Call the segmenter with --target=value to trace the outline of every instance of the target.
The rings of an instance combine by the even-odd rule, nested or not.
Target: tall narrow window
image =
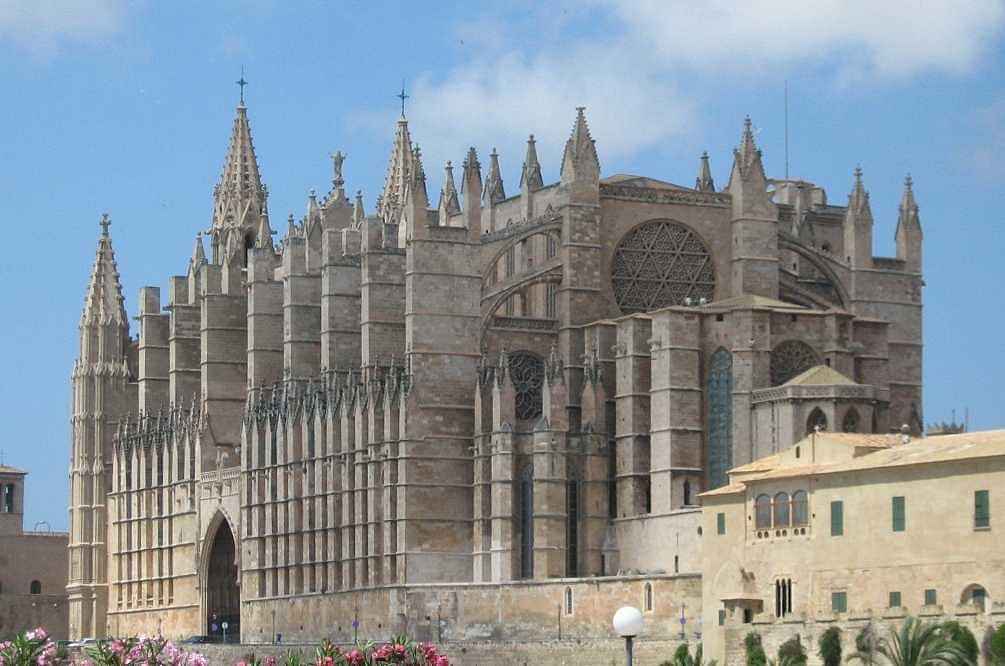
[[[567,512],[567,568],[566,575],[570,577],[578,577],[578,547],[579,497],[579,488],[578,481],[570,478],[567,482],[566,508]]]
[[[780,492],[775,495],[773,502],[773,524],[776,529],[790,526],[790,507],[788,494],[784,492]]]
[[[733,386],[732,356],[725,348],[720,348],[711,356],[707,385],[707,398],[709,402],[709,417],[707,463],[709,479],[709,489],[714,489],[725,485],[727,481],[727,472],[732,466],[732,426]]]
[[[508,278],[512,276],[515,272],[515,246],[511,246],[506,252],[505,261],[505,277]]]
[[[521,557],[521,577],[526,578],[533,578],[534,533],[533,524],[533,504],[534,500],[533,483],[533,469],[529,464],[521,474],[520,483],[520,496],[521,500],[520,515]]]
[[[547,235],[547,245],[546,249],[547,257],[551,258],[557,255],[557,240],[551,235]]]
[[[557,285],[549,281],[546,285],[546,318],[557,318]]]
[[[717,530],[717,535],[724,535],[726,532],[725,513],[721,512],[716,514]]]
[[[15,486],[12,484],[8,484],[2,487],[3,491],[3,513],[14,513],[14,498]]]
[[[831,536],[843,536],[843,501],[831,501]]]
[[[689,480],[685,480],[683,486],[683,506],[691,506],[691,485]]]
[[[988,490],[976,490],[974,496],[974,527],[978,529],[990,528],[990,503]]]
[[[571,587],[567,587],[564,594],[565,598],[565,615],[572,615],[574,607],[573,606],[573,593]]]
[[[772,520],[771,499],[767,494],[759,495],[755,501],[755,525],[757,529],[767,529],[771,527]]]
[[[845,414],[842,424],[842,430],[846,433],[856,433],[859,429],[859,416],[857,410],[851,406]]]
[[[905,498],[901,496],[892,497],[892,530],[895,532],[903,532],[906,528],[906,513]]]
[[[647,582],[644,587],[644,607],[645,611],[650,612],[653,610],[653,588],[651,583]]]

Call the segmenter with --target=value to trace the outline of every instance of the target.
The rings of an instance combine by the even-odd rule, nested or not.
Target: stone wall
[[[43,626],[56,641],[68,638],[68,610],[67,595],[63,589],[57,594],[43,594],[39,595],[21,594],[0,594],[0,640],[6,640],[21,632]]]

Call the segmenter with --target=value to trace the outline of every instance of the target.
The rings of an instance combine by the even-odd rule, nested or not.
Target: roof
[[[799,374],[783,384],[783,386],[822,385],[856,385],[854,381],[829,366],[823,365],[817,365]]]
[[[607,184],[618,184],[632,186],[662,189],[683,190],[693,189],[688,188],[668,182],[647,177],[630,174],[616,174],[602,179],[601,182]]]
[[[6,465],[0,465],[0,474],[15,474],[26,475],[27,472],[18,468]]]
[[[898,434],[817,433],[818,445],[836,444],[874,450],[847,460],[820,463],[779,466],[782,454],[774,454],[737,468],[730,470],[730,474],[748,474],[741,479],[725,487],[701,494],[711,496],[733,494],[755,482],[787,478],[823,475],[892,468],[913,465],[947,463],[965,460],[1005,457],[1005,430],[988,431],[912,439],[902,444]]]
[[[709,303],[704,307],[715,308],[738,309],[745,308],[762,308],[807,311],[807,307],[767,297],[750,294],[744,294],[742,295]]]

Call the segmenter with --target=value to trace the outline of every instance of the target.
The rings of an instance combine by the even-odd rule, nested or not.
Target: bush
[[[837,626],[832,626],[825,631],[821,636],[818,643],[819,650],[818,653],[825,666],[840,666],[842,659],[841,633]]]
[[[956,621],[947,621],[941,625],[941,630],[943,637],[956,645],[966,656],[969,663],[977,663],[979,655],[979,646],[972,632],[967,628],[963,626]]]
[[[1005,666],[1005,624],[998,627],[991,635],[988,648],[988,653],[992,666]]]
[[[756,632],[751,632],[746,636],[744,641],[746,652],[746,666],[766,666],[767,662],[767,658],[762,645],[761,637]]]
[[[7,666],[44,666],[56,663],[57,653],[57,645],[49,639],[49,635],[42,627],[18,634],[13,640],[0,642],[0,665]]]
[[[85,649],[89,662],[95,666],[121,666],[125,664],[136,664],[170,666],[208,666],[208,659],[202,654],[185,652],[163,637],[141,637],[135,638],[105,640]]]
[[[807,656],[798,635],[796,635],[782,644],[779,648],[778,653],[778,659],[779,663],[786,663],[792,666],[805,666],[807,660]]]
[[[872,624],[868,624],[860,630],[855,639],[855,644],[856,652],[848,657],[849,660],[857,660],[868,666],[876,663],[878,643],[878,638]]]

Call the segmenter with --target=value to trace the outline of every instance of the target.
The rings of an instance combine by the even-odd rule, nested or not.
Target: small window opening
[[[573,593],[571,587],[567,587],[565,590],[565,615],[573,615]]]
[[[30,594],[35,595],[40,595],[42,592],[42,587],[40,581],[34,579],[30,584]]]

